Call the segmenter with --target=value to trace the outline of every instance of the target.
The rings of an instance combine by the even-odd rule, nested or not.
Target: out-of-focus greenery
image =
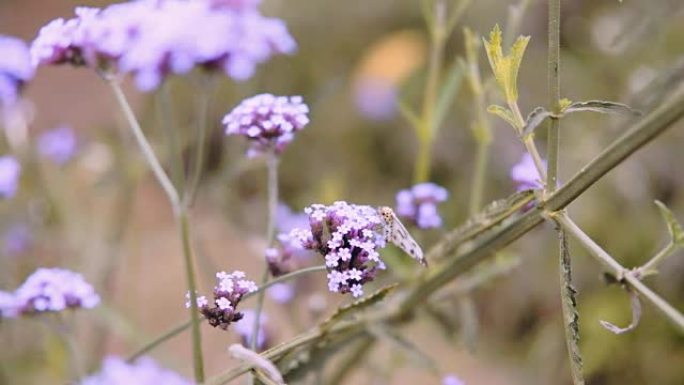
[[[259,68],[255,78],[239,85],[222,78],[212,100],[208,161],[192,220],[218,213],[194,228],[201,243],[198,262],[202,286],[209,287],[215,269],[243,268],[257,272],[259,253],[254,251],[265,222],[265,169],[259,161],[244,159],[245,143],[238,138],[223,138],[220,118],[243,98],[258,93],[301,94],[312,109],[311,122],[281,157],[281,199],[298,211],[308,204],[342,199],[360,203],[393,205],[395,192],[412,184],[417,142],[413,130],[397,111],[380,121],[361,114],[357,98],[366,82],[379,79],[393,85],[407,104],[419,108],[429,41],[418,1],[263,0],[264,13],[285,19],[300,48],[296,56],[276,58]],[[102,311],[76,315],[84,346],[95,347],[96,324],[116,331],[106,350],[127,353],[174,322],[148,323],[150,318],[186,319],[181,305],[184,281],[155,276],[157,265],[178,264],[174,234],[169,228],[168,209],[131,140],[105,87],[87,70],[43,69],[26,91],[37,110],[32,135],[60,122],[73,123],[84,142],[79,158],[62,169],[36,159],[26,165],[19,196],[0,204],[1,232],[18,223],[31,229],[30,247],[18,254],[4,252],[0,260],[0,289],[14,289],[36,266],[59,265],[77,267],[97,283],[114,315]],[[674,89],[682,86],[684,51],[684,5],[679,1],[564,1],[562,10],[561,53],[562,96],[574,100],[602,99],[622,102],[648,112]],[[570,382],[561,322],[556,237],[550,226],[542,226],[511,246],[508,253],[522,258],[522,263],[505,277],[494,280],[472,294],[479,325],[474,359],[503,372],[510,384],[561,384]],[[583,229],[625,266],[641,266],[667,242],[667,229],[653,201],[662,201],[684,221],[684,126],[681,122],[599,182],[568,208]],[[600,326],[599,319],[626,326],[630,321],[629,299],[621,288],[603,283],[599,266],[578,246],[571,244],[580,315],[581,345],[589,384],[681,384],[684,380],[684,337],[647,305],[638,329],[617,337]],[[430,180],[448,188],[451,198],[441,208],[447,230],[467,219],[475,147],[470,128],[477,114],[469,88],[462,86],[434,143]],[[38,320],[21,321],[0,322],[0,383],[49,383],[66,375],[62,346]],[[621,132],[627,119],[597,114],[574,114],[561,122],[560,181],[567,180]],[[531,37],[518,77],[518,101],[524,113],[546,103],[546,4],[540,0],[530,1],[518,31]],[[0,31],[30,39],[48,19],[70,15],[74,1],[17,0],[0,2]],[[505,197],[515,190],[507,172],[525,150],[509,127],[490,114],[494,135],[483,202]],[[464,52],[462,27],[484,36],[496,22],[505,26],[509,7],[518,2],[472,1],[446,44],[444,69]],[[192,114],[198,90],[191,80],[174,78],[165,86],[171,96],[173,128],[179,131],[188,160],[196,147]],[[684,309],[684,252],[670,257],[647,283],[678,309]],[[166,162],[165,135],[169,122],[159,94],[135,97],[140,119]],[[477,370],[449,360],[449,354],[463,354],[467,346],[456,332],[446,347],[417,346],[453,370],[461,370],[469,383],[488,383]],[[145,313],[138,306],[154,301],[159,292],[144,292],[149,298],[130,296],[142,285],[129,280],[157,280],[174,289]],[[311,326],[303,297],[297,304],[303,310],[288,314],[296,320],[282,335]],[[187,369],[186,357],[162,346],[156,356],[175,368]],[[496,88],[482,48],[479,67],[486,87]],[[426,316],[414,333],[435,337],[434,320]],[[103,279],[111,258],[127,261],[115,269],[114,284]],[[219,252],[209,244],[219,234],[226,234],[232,246]],[[440,236],[439,229],[417,235],[426,247]],[[368,356],[388,371],[384,358]],[[545,134],[542,128],[536,138],[543,149]],[[459,308],[452,303],[449,310],[458,318]],[[205,331],[209,335],[228,340],[224,335]],[[489,103],[503,102],[501,94]],[[372,96],[365,103],[382,102]],[[396,377],[390,383],[407,383]],[[127,319],[127,309],[137,315]]]

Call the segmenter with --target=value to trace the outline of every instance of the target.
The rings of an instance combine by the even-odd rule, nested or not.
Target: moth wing
[[[422,249],[397,217],[394,214],[393,222],[393,226],[391,226],[391,242],[400,248],[406,253],[423,265],[427,267],[427,262],[424,257]]]

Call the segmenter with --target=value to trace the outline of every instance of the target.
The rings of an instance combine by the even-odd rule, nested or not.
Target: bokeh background
[[[283,155],[281,165],[281,200],[296,211],[312,203],[339,200],[377,205],[393,205],[397,190],[411,186],[416,150],[415,132],[396,110],[397,97],[417,107],[429,42],[418,1],[263,0],[263,13],[283,18],[300,46],[297,55],[277,57],[259,68],[254,78],[242,84],[223,78],[212,95],[208,161],[191,214],[201,291],[209,291],[216,270],[242,269],[255,278],[261,275],[265,208],[265,169],[263,161],[244,159],[245,142],[239,138],[224,138],[220,118],[245,97],[261,92],[302,95],[311,108],[311,122]],[[66,67],[41,68],[25,92],[35,110],[29,138],[63,124],[76,129],[79,151],[62,167],[41,159],[25,166],[18,196],[0,203],[0,289],[14,289],[38,266],[63,266],[82,272],[106,300],[99,309],[79,312],[70,317],[77,331],[81,358],[93,370],[104,354],[126,354],[152,337],[188,318],[183,303],[186,289],[177,231],[166,199],[145,165],[105,84],[91,71]],[[556,237],[550,226],[544,225],[510,246],[504,254],[521,260],[517,267],[472,292],[470,306],[455,302],[439,303],[454,323],[452,332],[442,330],[432,316],[422,316],[402,332],[445,371],[457,374],[468,384],[570,384],[560,311]],[[684,75],[684,5],[678,0],[562,1],[562,95],[572,100],[604,99],[627,103],[647,113],[680,84]],[[684,221],[684,151],[684,123],[679,123],[602,179],[569,207],[573,217],[590,235],[626,266],[639,266],[667,242],[667,232],[652,200],[659,199]],[[577,245],[571,244],[580,315],[581,345],[589,384],[684,384],[684,337],[646,304],[638,329],[616,337],[598,325],[601,319],[625,326],[630,320],[629,299],[619,287],[604,285],[599,266]],[[471,93],[464,85],[455,99],[433,148],[430,180],[448,188],[451,198],[440,207],[446,230],[466,221],[475,147],[470,128],[476,113]],[[0,384],[59,383],[68,377],[67,352],[45,324],[36,319],[0,322]],[[162,112],[160,95],[126,90],[144,127],[165,163],[170,159],[164,130],[179,130],[186,157],[196,150],[193,110],[199,89],[189,78],[170,78],[172,115]],[[625,129],[629,119],[588,113],[562,120],[561,180],[567,180]],[[298,283],[296,301],[283,306],[267,298],[268,330],[274,343],[311,327],[348,299],[326,294],[323,275]],[[519,74],[520,102],[523,113],[546,103],[546,4],[541,0],[528,1],[519,26],[519,32],[532,37]],[[389,344],[378,344],[345,383],[392,384],[439,383],[413,356]],[[32,41],[40,27],[56,17],[71,17],[75,5],[106,6],[106,1],[4,0],[0,1],[0,32]],[[509,127],[491,115],[494,137],[483,201],[506,197],[516,189],[507,175],[524,151]],[[496,22],[505,25],[515,1],[472,1],[448,41],[444,69],[463,53],[463,26],[485,35]],[[679,251],[647,283],[679,309],[684,309],[684,255]],[[204,325],[205,356],[210,375],[234,364],[224,349],[239,337]],[[190,337],[186,332],[151,353],[163,364],[187,375],[191,374]],[[426,248],[439,237],[441,229],[418,234]],[[492,77],[481,49],[480,66],[484,78]],[[544,149],[543,129],[537,139]],[[386,281],[397,280],[388,271]]]

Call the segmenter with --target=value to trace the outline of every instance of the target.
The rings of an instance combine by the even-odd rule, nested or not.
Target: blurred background
[[[348,1],[263,0],[261,8],[266,15],[283,18],[299,46],[296,56],[280,56],[259,67],[255,76],[243,84],[222,78],[212,95],[207,163],[191,215],[201,293],[211,290],[216,270],[244,269],[255,280],[263,270],[266,176],[264,161],[245,159],[246,142],[238,137],[225,138],[219,121],[243,98],[264,92],[282,95],[302,95],[311,108],[311,121],[281,157],[280,200],[296,212],[313,203],[342,199],[357,203],[393,206],[396,192],[412,185],[417,143],[415,132],[397,108],[398,99],[419,110],[429,41],[419,2],[402,0]],[[187,319],[181,249],[170,207],[143,160],[106,85],[91,71],[63,66],[41,68],[24,92],[34,111],[28,138],[36,146],[42,134],[62,125],[74,128],[74,150],[64,163],[42,158],[25,165],[17,197],[0,202],[0,289],[13,290],[38,266],[62,266],[81,272],[105,300],[99,308],[72,314],[82,360],[93,371],[104,354],[127,354],[147,340]],[[465,300],[441,302],[437,306],[453,327],[445,328],[427,313],[402,332],[446,373],[455,373],[468,384],[570,384],[560,310],[556,234],[545,224],[513,244],[504,253],[515,267],[471,292]],[[602,99],[622,102],[648,113],[681,84],[684,74],[684,4],[677,0],[588,1],[562,1],[562,96],[574,100]],[[652,201],[659,199],[684,221],[684,151],[684,123],[680,122],[603,178],[568,208],[578,224],[626,267],[639,266],[668,242],[666,227]],[[580,315],[581,345],[589,384],[684,384],[684,337],[647,304],[638,329],[618,337],[599,326],[599,319],[627,326],[631,318],[628,296],[618,287],[604,284],[597,263],[577,245],[571,244]],[[546,2],[538,0],[520,2],[485,0],[470,3],[447,41],[443,69],[464,55],[463,26],[485,36],[496,22],[505,27],[517,22],[519,33],[532,36],[519,75],[520,105],[524,114],[546,102]],[[443,230],[414,231],[426,250],[445,231],[466,221],[476,145],[470,128],[478,115],[471,91],[463,81],[432,147],[430,180],[448,189],[451,197],[439,208],[444,220]],[[67,355],[61,343],[39,319],[0,321],[0,384],[59,383],[68,377]],[[196,151],[194,109],[200,88],[190,78],[170,78],[171,117],[160,94],[141,94],[132,87],[125,89],[144,128],[166,165],[170,160],[165,131],[177,130],[187,158]],[[284,304],[269,296],[266,303],[268,339],[274,344],[309,328],[350,298],[327,294],[324,275],[296,282],[294,300]],[[630,119],[584,112],[570,116],[562,122],[561,180],[567,180],[624,130]],[[440,383],[413,356],[389,344],[379,343],[345,383],[391,384]],[[0,32],[32,41],[40,27],[56,17],[72,17],[75,5],[105,6],[109,1],[4,0],[0,1]],[[516,190],[508,172],[525,151],[508,125],[489,114],[493,137],[483,201],[505,198]],[[684,255],[679,251],[647,283],[678,309],[684,309]],[[211,376],[236,363],[225,352],[226,345],[240,340],[236,333],[202,326],[208,372]],[[190,335],[186,332],[150,354],[166,366],[187,375],[191,374]],[[478,50],[481,75],[489,89],[487,104],[502,103],[494,89],[484,50]],[[403,273],[389,270],[383,279],[390,283]],[[539,130],[538,145],[544,149],[544,130]]]

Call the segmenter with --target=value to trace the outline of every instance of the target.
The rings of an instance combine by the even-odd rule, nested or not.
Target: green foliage
[[[488,112],[493,114],[499,117],[505,121],[510,125],[516,129],[517,125],[515,118],[513,116],[512,112],[508,109],[504,107],[497,105],[490,105],[487,109]]]
[[[655,204],[657,205],[662,217],[665,220],[672,243],[680,247],[684,248],[684,231],[681,225],[677,220],[671,210],[668,209],[666,205],[656,199]]]
[[[516,39],[512,46],[508,55],[503,55],[502,40],[502,33],[500,28],[497,23],[490,33],[489,40],[483,39],[484,45],[490,65],[497,81],[505,96],[507,103],[512,104],[517,102],[518,95],[517,84],[517,78],[521,62],[526,48],[530,38],[529,36],[521,36]]]

